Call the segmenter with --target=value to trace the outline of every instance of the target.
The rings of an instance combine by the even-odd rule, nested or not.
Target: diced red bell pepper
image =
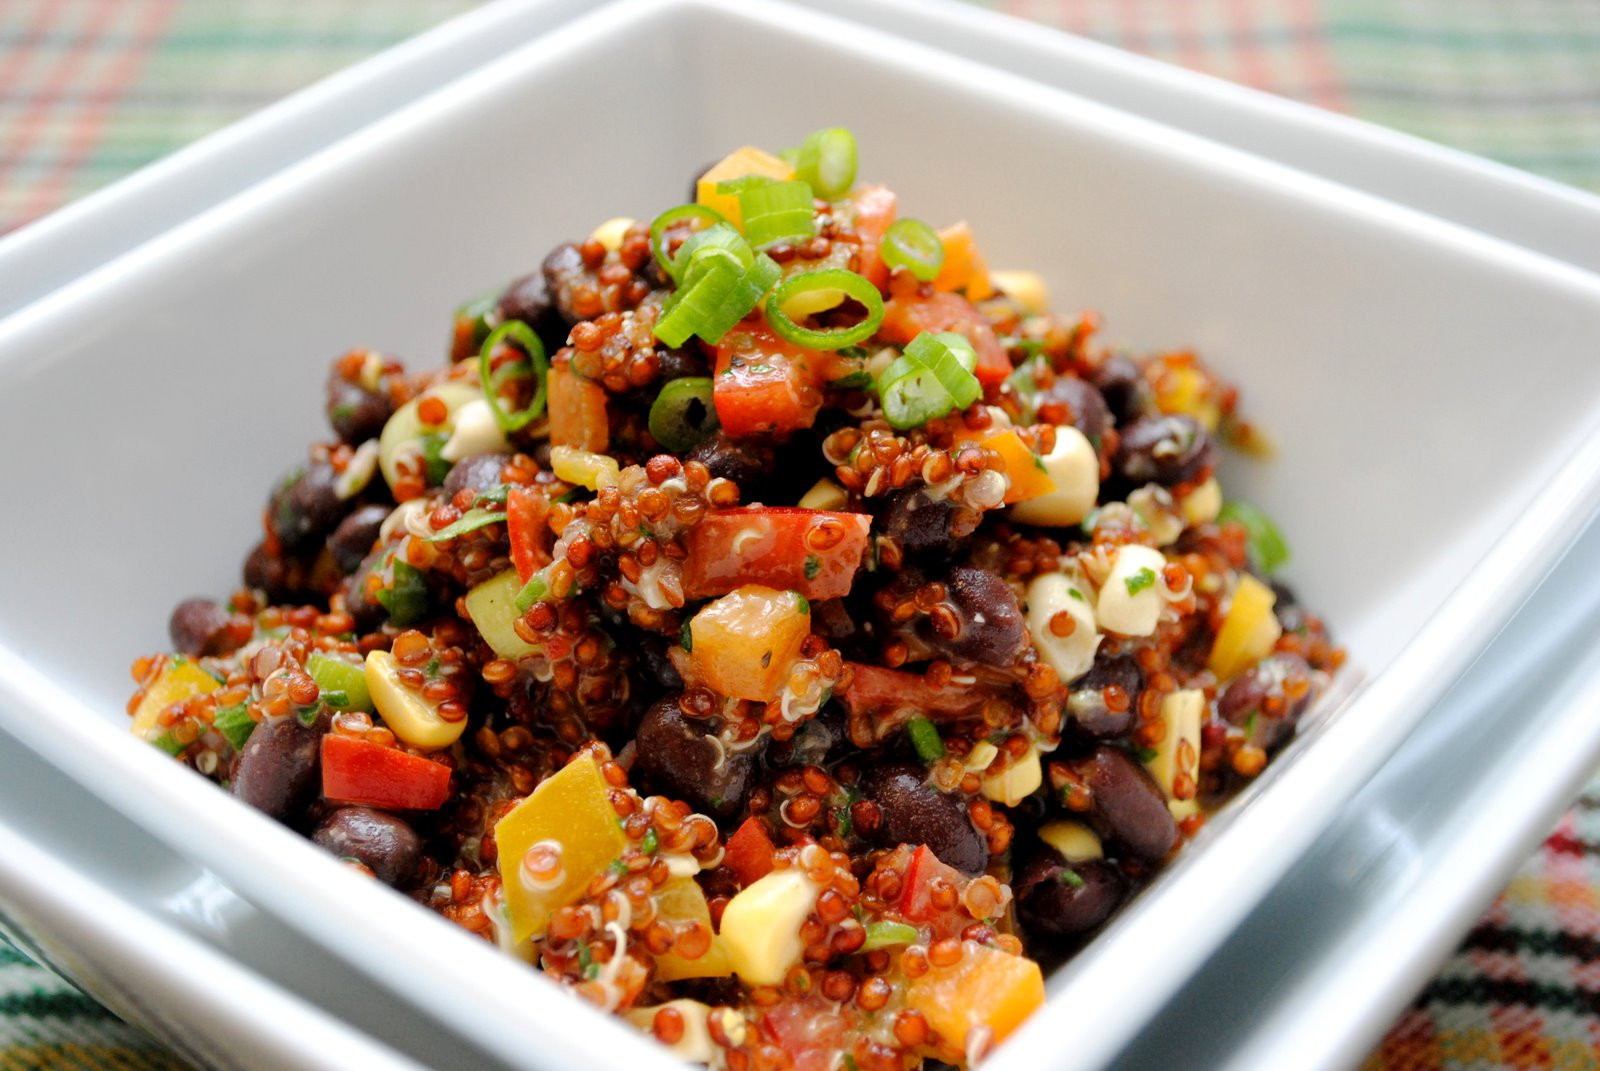
[[[451,770],[447,766],[382,744],[336,733],[329,733],[321,739],[322,790],[325,798],[345,803],[366,805],[389,810],[435,810],[450,798]]]
[[[885,186],[869,185],[859,189],[852,198],[855,208],[854,228],[860,237],[860,250],[857,271],[881,290],[887,285],[890,273],[888,265],[882,260],[880,250],[884,234],[895,220],[897,212],[896,194]]]
[[[957,903],[947,907],[938,907],[933,900],[936,880],[959,892],[969,880],[953,867],[940,861],[931,849],[924,845],[918,845],[907,870],[901,895],[896,907],[901,915],[912,922],[929,924],[934,940],[955,936],[973,920]]]
[[[792,507],[741,507],[707,515],[689,534],[685,567],[685,594],[692,599],[726,594],[750,582],[777,589],[797,591],[808,599],[829,599],[847,594],[867,549],[870,518],[867,514],[823,511]]]
[[[927,297],[917,296],[892,298],[885,303],[885,316],[878,335],[901,346],[909,344],[919,333],[953,331],[961,334],[972,343],[977,357],[974,373],[985,389],[1002,382],[1012,373],[1010,361],[993,330],[976,306],[961,294],[940,292]]]
[[[873,713],[903,709],[912,709],[934,720],[954,718],[973,713],[993,694],[979,687],[951,685],[943,688],[931,687],[921,675],[864,664],[850,663],[854,675],[842,698],[851,713]]]
[[[810,351],[781,339],[762,321],[748,320],[729,331],[715,347],[715,375],[713,379],[713,402],[723,431],[735,438],[761,434],[782,434],[812,426],[823,399],[810,366]]]
[[[511,487],[507,494],[506,505],[508,535],[512,559],[520,580],[524,583],[549,561],[549,555],[544,549],[543,544],[549,504],[546,497],[526,487],[518,485]]]
[[[752,815],[729,837],[725,847],[724,862],[737,876],[742,886],[749,886],[773,870],[775,848],[762,821]]]

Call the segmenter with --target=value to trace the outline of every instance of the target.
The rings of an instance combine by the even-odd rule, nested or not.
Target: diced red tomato
[[[764,321],[747,320],[727,333],[715,347],[715,375],[713,381],[713,400],[722,429],[733,438],[774,432],[780,434],[812,426],[823,399],[810,366],[811,351],[791,344],[775,335]]]
[[[724,862],[738,877],[742,885],[749,886],[773,870],[775,847],[769,836],[763,823],[758,817],[750,816],[729,838],[725,847]]]
[[[606,392],[602,386],[581,376],[571,369],[570,362],[566,357],[558,355],[551,363],[548,379],[548,394],[547,409],[551,444],[569,446],[595,453],[604,453],[609,445],[609,424],[606,408]]]
[[[450,797],[451,769],[445,765],[388,746],[351,736],[329,733],[321,741],[322,790],[325,798],[346,803],[366,805],[391,810],[435,810]]]
[[[933,902],[936,883],[943,883],[955,890],[961,890],[968,880],[953,867],[944,863],[925,844],[916,848],[906,875],[897,911],[912,923],[931,923],[935,939],[953,936],[972,920],[957,905],[941,908]]]
[[[886,302],[884,320],[879,332],[880,336],[901,346],[908,344],[922,331],[936,332],[951,331],[960,333],[972,343],[977,357],[975,374],[985,389],[1004,381],[1012,371],[1009,359],[993,330],[973,303],[960,294],[940,292],[928,297],[893,298]]]
[[[880,249],[885,232],[894,221],[897,213],[896,195],[889,188],[879,185],[869,185],[858,189],[852,198],[855,206],[855,229],[860,236],[860,252],[857,271],[881,290],[887,285],[890,271],[881,258]]]
[[[830,599],[847,594],[867,549],[870,516],[864,514],[813,510],[794,507],[741,507],[707,515],[689,534],[685,567],[685,594],[692,599],[725,594],[747,583],[797,591],[809,599]]]
[[[534,573],[550,560],[543,544],[549,504],[545,495],[535,493],[530,489],[519,485],[510,487],[506,502],[507,524],[512,559],[520,580],[525,584]]]
[[[845,1008],[840,1008],[817,994],[802,998],[789,998],[767,1008],[762,1015],[761,1025],[772,1041],[789,1054],[795,1071],[829,1071],[837,1052],[844,1051],[857,1027],[858,1016]]]
[[[978,687],[956,687],[935,688],[929,685],[921,675],[864,664],[850,663],[854,672],[852,681],[844,693],[843,700],[851,713],[873,713],[901,709],[913,709],[935,720],[957,717],[975,712],[991,695]]]

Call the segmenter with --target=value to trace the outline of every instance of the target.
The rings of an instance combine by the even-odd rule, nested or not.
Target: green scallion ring
[[[668,381],[649,410],[648,423],[650,433],[664,449],[680,454],[688,452],[715,432],[720,425],[713,401],[713,385],[710,377],[682,377]]]
[[[903,356],[894,361],[880,378],[879,391],[885,418],[891,426],[900,431],[920,426],[935,418],[943,416],[956,408],[955,400],[945,388],[932,369],[911,358]]]
[[[501,428],[508,433],[519,430],[543,414],[546,403],[549,366],[542,342],[531,328],[521,320],[510,320],[496,328],[484,341],[479,354],[479,372],[480,382],[491,410]],[[507,413],[498,396],[499,381],[491,368],[492,358],[502,342],[508,337],[528,355],[528,370],[537,381],[534,396],[522,410]]]
[[[779,283],[767,301],[766,316],[774,332],[794,344],[814,349],[835,350],[865,341],[878,331],[884,316],[883,301],[876,287],[861,275],[844,269],[824,269],[794,274]],[[784,310],[784,304],[799,295],[820,290],[835,290],[865,307],[866,315],[855,324],[836,328],[807,328],[794,321]]]
[[[885,233],[880,248],[880,255],[883,261],[892,268],[904,267],[919,281],[930,282],[937,276],[944,262],[945,252],[940,238],[933,228],[921,220],[913,218],[902,218],[891,224]]]
[[[796,177],[808,183],[817,196],[827,200],[834,200],[849,192],[855,180],[857,169],[857,146],[853,133],[845,127],[823,128],[810,134],[795,153],[792,162],[796,169]]]
[[[934,333],[922,331],[905,347],[904,356],[929,368],[952,397],[957,408],[965,408],[973,403],[982,393],[981,385],[974,374],[976,354],[969,340],[955,332]]]
[[[690,203],[671,208],[660,214],[651,224],[650,233],[651,250],[656,260],[663,270],[676,280],[672,260],[664,246],[666,231],[674,224],[687,220],[701,220],[707,227],[726,220],[720,214],[710,207],[694,203]]]

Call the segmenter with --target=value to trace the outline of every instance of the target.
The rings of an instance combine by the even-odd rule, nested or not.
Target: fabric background
[[[1264,90],[1374,121],[1576,186],[1600,192],[1600,0],[986,0],[984,5]],[[12,229],[324,76],[474,5],[462,0],[0,0],[0,233]],[[1494,1071],[1501,1068],[1600,1069],[1600,783],[1595,780],[1371,1056],[1364,1071]],[[0,1071],[64,1068],[168,1069],[183,1066],[176,1058],[19,953],[0,943]]]

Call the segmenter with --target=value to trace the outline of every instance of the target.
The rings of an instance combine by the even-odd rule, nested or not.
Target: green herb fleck
[[[350,707],[350,699],[347,691],[340,690],[323,691],[320,698],[330,706],[342,709]]]
[[[814,580],[820,571],[821,563],[819,556],[813,553],[809,553],[806,558],[802,569],[806,580]]]
[[[693,639],[691,626],[692,619],[684,622],[680,629],[680,646],[687,652],[692,652],[693,648]]]
[[[946,750],[938,730],[928,718],[917,716],[908,720],[905,726],[906,733],[917,756],[925,764],[932,764],[945,756]]]
[[[1156,581],[1156,574],[1151,568],[1145,567],[1125,578],[1124,582],[1129,597],[1135,596],[1140,592],[1148,588],[1153,587]]]
[[[241,750],[258,723],[249,714],[247,703],[239,703],[214,711],[212,726],[226,738],[235,751]]]
[[[320,704],[311,704],[306,706],[299,707],[296,713],[297,718],[302,725],[309,728],[315,724],[321,709]]]
[[[1252,712],[1245,723],[1244,730],[1246,737],[1250,739],[1255,738],[1259,712]]]
[[[1075,587],[1070,587],[1068,590],[1069,597],[1081,602],[1086,601],[1084,596],[1080,590]]]
[[[802,614],[810,614],[810,609],[809,602],[803,594],[797,592],[792,592],[796,598],[797,606],[797,611]]]
[[[610,873],[618,877],[622,877],[628,875],[628,867],[626,863],[623,859],[619,858],[612,861],[609,867]]]
[[[1070,868],[1064,868],[1057,876],[1057,881],[1072,888],[1079,888],[1083,887],[1085,883],[1083,878],[1074,870]]]
[[[830,381],[827,385],[830,389],[839,390],[867,390],[874,384],[870,373],[864,370],[859,370]]]
[[[1154,760],[1158,753],[1156,749],[1152,747],[1144,747],[1136,750],[1135,755],[1139,762],[1143,764],[1147,764]]]
[[[641,843],[641,849],[648,854],[657,852],[659,844],[658,834],[655,828],[651,827],[647,831]]]
[[[442,450],[450,437],[443,432],[433,432],[421,436],[421,447],[427,481],[430,486],[442,484],[453,464],[442,457]]]

